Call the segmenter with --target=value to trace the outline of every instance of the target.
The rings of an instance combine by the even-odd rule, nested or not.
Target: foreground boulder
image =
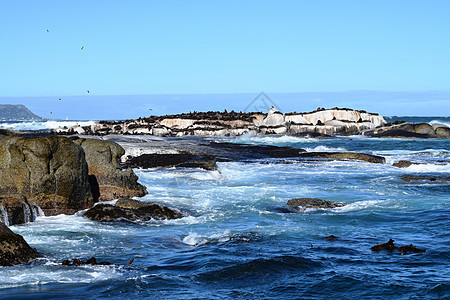
[[[201,168],[207,170],[217,170],[216,160],[213,156],[208,156],[196,155],[183,152],[185,153],[171,154],[143,154],[137,157],[130,157],[125,163],[126,167],[137,168],[142,168],[146,169],[151,168],[168,168],[172,167],[195,168]]]
[[[94,196],[100,201],[106,201],[120,198],[137,197],[141,197],[147,194],[146,188],[137,182],[138,178],[131,168],[123,170],[120,164],[120,159],[125,153],[124,149],[116,143],[109,141],[94,139],[86,139],[76,139],[75,143],[81,146],[84,151],[88,167],[89,180],[92,187]]]
[[[0,222],[8,226],[12,225],[21,224],[34,221],[36,217],[42,215],[40,208],[36,203],[29,203],[26,198],[22,195],[13,195],[9,196],[0,196]]]
[[[385,158],[380,156],[373,155],[361,153],[351,152],[305,152],[299,154],[299,157],[304,157],[319,158],[339,160],[357,160],[364,161],[372,163],[378,163],[382,164],[385,163]]]
[[[72,214],[78,211],[92,206],[94,202],[88,178],[88,168],[83,150],[79,145],[64,137],[34,137],[0,136],[0,196],[22,195],[31,203],[36,203],[47,215],[66,214]]]
[[[336,202],[328,201],[320,199],[314,198],[294,198],[296,199],[292,199],[287,202],[287,206],[298,212],[303,212],[307,209],[313,208],[316,209],[328,209],[345,206],[347,204]]]
[[[10,266],[18,264],[26,263],[40,256],[39,254],[35,249],[30,247],[26,241],[24,240],[22,236],[11,231],[8,227],[3,224],[0,224],[0,266]]]
[[[406,168],[414,164],[416,164],[412,162],[407,160],[401,160],[395,163],[393,163],[393,166],[400,168]]]
[[[85,212],[84,217],[85,217],[91,220],[103,222],[121,222],[123,221],[127,222],[144,221],[155,220],[174,219],[179,218],[183,215],[178,211],[167,207],[152,203],[147,203],[130,199],[125,199],[123,200],[118,200],[114,206],[109,204],[99,204]]]

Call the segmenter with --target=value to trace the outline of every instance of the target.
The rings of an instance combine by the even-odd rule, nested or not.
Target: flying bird
[[[50,32],[47,28],[46,32]]]
[[[58,100],[62,100],[60,97]]]
[[[81,49],[82,51],[84,48],[84,46],[82,46]]]
[[[87,90],[87,93],[90,93],[90,90]]]

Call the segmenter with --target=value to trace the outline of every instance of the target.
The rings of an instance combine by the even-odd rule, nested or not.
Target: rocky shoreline
[[[97,135],[102,136],[111,134],[130,135],[149,135],[165,137],[181,137],[185,136],[218,137],[238,136],[246,134],[255,135],[285,135],[314,137],[323,136],[346,135],[363,135],[375,137],[400,137],[423,138],[450,138],[450,128],[442,124],[436,124],[432,126],[426,123],[414,124],[403,122],[388,123],[378,114],[344,108],[321,109],[306,113],[282,113],[272,107],[268,113],[256,112],[251,113],[233,112],[197,112],[174,115],[156,116],[123,121],[101,121],[89,126],[76,126],[56,129],[54,132],[61,135],[70,135],[74,134],[87,135]]]

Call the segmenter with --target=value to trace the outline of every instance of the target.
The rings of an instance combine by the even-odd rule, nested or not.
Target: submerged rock
[[[137,197],[141,197],[147,194],[146,188],[137,182],[138,178],[134,171],[130,168],[123,170],[120,164],[120,159],[125,153],[124,149],[116,143],[109,141],[94,139],[86,139],[76,139],[75,142],[81,146],[84,151],[88,167],[89,181],[91,185],[94,197],[98,198],[99,201],[107,201],[120,198]]]
[[[85,212],[84,217],[95,221],[106,222],[120,222],[122,221],[127,222],[144,221],[155,220],[174,219],[179,218],[183,215],[178,211],[167,207],[152,203],[147,203],[131,199],[122,199],[117,201],[117,202],[114,206],[109,204],[99,204]]]
[[[416,181],[439,181],[446,182],[450,181],[450,176],[440,175],[405,175],[401,176],[401,179],[407,182]]]
[[[300,154],[299,153],[299,157],[305,157],[320,158],[340,160],[359,160],[368,162],[373,163],[379,163],[381,164],[385,163],[385,158],[380,156],[373,155],[361,153],[351,152],[305,152]]]
[[[6,225],[0,223],[0,266],[12,266],[18,264],[26,263],[38,257],[39,257],[39,253],[33,248],[31,248],[21,235],[13,233]]]
[[[401,160],[395,163],[393,163],[393,166],[400,168],[406,168],[414,164],[410,161],[406,160]]]
[[[151,168],[167,168],[172,167],[195,168],[201,168],[207,170],[216,170],[217,168],[216,161],[215,157],[210,156],[206,156],[196,155],[188,153],[180,153],[176,154],[143,154],[139,156],[135,157],[130,157],[125,163],[126,167],[137,168],[142,168],[146,169]]]
[[[325,238],[325,239],[333,241],[336,239],[339,239],[341,237],[337,237],[333,235],[331,235],[326,237]]]
[[[389,241],[385,243],[377,245],[374,245],[371,249],[372,251],[376,251],[387,250],[392,252],[392,251],[396,250],[400,251],[402,254],[415,253],[423,253],[427,250],[425,249],[419,249],[414,246],[411,244],[407,246],[401,246],[399,247],[394,244],[394,240],[390,239],[389,240]]]
[[[288,201],[286,205],[299,212],[304,212],[305,210],[309,208],[324,209],[328,209],[345,206],[346,204],[342,203],[323,200],[315,198],[296,198]]]

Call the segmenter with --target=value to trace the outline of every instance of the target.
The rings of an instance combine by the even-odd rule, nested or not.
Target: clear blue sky
[[[254,95],[261,91],[273,93],[367,91],[406,92],[418,92],[424,99],[412,114],[450,114],[449,93],[436,100],[443,107],[425,110],[427,98],[425,91],[450,91],[450,1],[379,0],[375,1],[318,0],[302,1],[106,1],[47,1],[1,0],[0,19],[0,94],[2,104],[21,100],[15,97],[45,97],[35,99],[47,107],[48,101],[38,99],[66,98],[72,96],[91,96],[93,101],[106,101],[104,95],[206,94],[248,93]],[[225,105],[220,98],[209,97],[220,109]],[[165,113],[172,104],[161,102],[148,105],[165,107]],[[286,99],[286,106],[293,107],[296,99]],[[374,105],[362,102],[359,108]]]

